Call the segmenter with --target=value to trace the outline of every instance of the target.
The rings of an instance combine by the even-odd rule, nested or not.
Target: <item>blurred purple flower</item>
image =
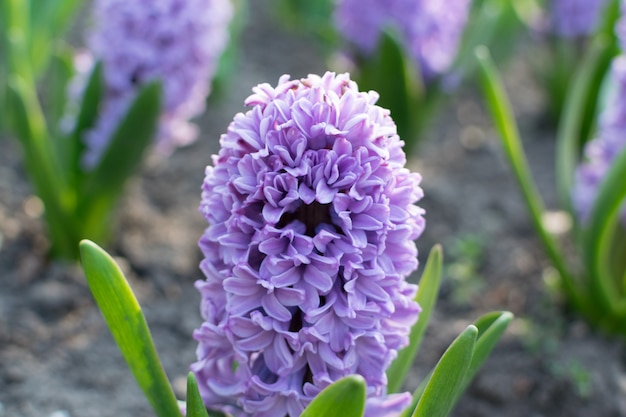
[[[587,36],[593,33],[598,25],[601,15],[603,9],[606,4],[606,0],[552,0],[550,15],[552,23],[552,30],[556,35],[566,38],[572,38],[582,36]]]
[[[405,168],[406,157],[388,110],[375,106],[378,94],[361,92],[347,74],[328,73],[295,81],[283,76],[276,87],[260,84],[245,103],[253,108],[237,115],[220,141],[222,148],[206,171],[200,210],[210,225],[198,243],[205,257],[200,266],[207,279],[196,284],[202,296],[201,312],[205,321],[195,333],[198,361],[190,367],[197,377],[205,405],[241,416],[299,416],[306,405],[324,388],[345,375],[359,373],[366,379],[368,388],[368,415],[386,415],[409,405],[410,394],[386,395],[386,368],[408,342],[408,334],[419,313],[419,306],[413,301],[417,287],[405,280],[417,267],[417,250],[414,242],[424,228],[423,210],[414,204],[421,198],[420,175]]]
[[[187,120],[202,113],[205,106],[205,100],[210,91],[210,82],[216,70],[219,58],[228,41],[228,26],[233,14],[233,7],[229,0],[162,0],[156,1],[96,0],[92,11],[94,26],[87,42],[95,60],[102,61],[106,91],[98,123],[85,137],[87,148],[83,163],[88,167],[93,167],[100,159],[121,119],[132,102],[139,88],[152,80],[161,80],[163,89],[163,109],[155,141],[157,150],[167,154],[175,148],[192,142],[197,135],[196,128]]]
[[[397,32],[409,55],[419,66],[426,81],[446,72],[456,57],[461,37],[468,19],[470,6],[470,0],[338,0],[334,15],[335,25],[344,38],[355,46],[361,54],[372,55],[375,51],[383,30],[388,27]]]
[[[591,214],[600,185],[616,157],[625,149],[626,141],[626,106],[624,102],[626,95],[626,56],[622,55],[614,59],[611,70],[611,75],[613,83],[613,88],[605,109],[601,114],[597,137],[585,145],[584,154],[585,160],[580,164],[576,172],[573,193],[573,204],[580,220],[585,223]],[[626,220],[626,210],[621,217]]]

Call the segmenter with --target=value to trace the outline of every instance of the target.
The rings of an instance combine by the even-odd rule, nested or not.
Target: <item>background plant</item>
[[[409,2],[405,1],[321,1],[314,4],[300,0],[278,0],[282,19],[291,27],[313,36],[328,60],[330,68],[339,71],[348,71],[363,89],[377,91],[380,95],[380,105],[391,110],[401,136],[405,142],[405,152],[410,155],[447,97],[451,97],[462,83],[473,77],[475,66],[473,50],[477,45],[488,44],[494,48],[498,61],[504,61],[511,55],[519,33],[522,28],[512,2],[505,0],[463,0],[445,3],[429,0]]]
[[[165,152],[192,140],[195,132],[187,120],[203,111],[209,83],[228,37],[228,24],[233,8],[228,1],[198,3],[188,2],[174,14],[163,13],[161,9],[152,11],[163,18],[154,22],[145,21],[150,9],[133,3],[102,0],[95,2],[94,21],[98,23],[87,42],[95,55],[93,65],[84,65],[84,53],[75,60],[75,53],[62,39],[63,30],[70,24],[80,1],[52,1],[42,4],[25,0],[10,0],[0,5],[1,25],[0,75],[5,75],[0,86],[0,106],[3,110],[5,129],[19,140],[23,150],[25,165],[36,193],[44,204],[52,257],[77,258],[77,243],[84,237],[104,243],[110,238],[112,214],[126,181],[137,169],[147,148],[155,144]],[[116,37],[123,36],[127,49],[111,41]],[[186,29],[178,31],[171,24],[182,25]],[[124,25],[124,20],[134,20],[132,25]],[[210,5],[218,8],[211,12]],[[160,8],[170,6],[159,3]]]
[[[587,100],[594,98],[606,99],[606,95],[595,96],[593,83],[606,55],[612,53],[613,43],[600,37],[593,45],[576,75],[574,83],[575,88],[569,94],[558,136],[556,160],[557,188],[562,206],[573,220],[572,238],[577,245],[582,263],[580,270],[571,262],[554,236],[549,233],[543,222],[545,207],[533,181],[523,149],[512,111],[499,77],[486,48],[477,49],[477,54],[481,67],[484,94],[501,140],[505,154],[521,190],[535,229],[559,276],[559,283],[571,306],[599,329],[625,335],[626,303],[622,244],[624,237],[624,226],[619,222],[621,208],[626,194],[626,152],[622,150],[617,153],[598,184],[588,219],[581,218],[572,201],[577,166],[582,160],[581,150],[585,139],[581,126],[585,121]],[[621,106],[621,96],[614,94],[615,99],[604,104],[595,102],[595,106],[607,112],[621,111],[615,106]],[[601,127],[597,134],[603,135]]]
[[[619,0],[525,0],[512,3],[522,23],[524,22],[529,40],[540,45],[532,55],[531,62],[538,80],[546,95],[547,101],[547,121],[553,126],[557,126],[564,107],[567,94],[574,86],[574,69],[583,64],[583,60],[594,39],[601,37],[615,46],[616,39],[613,28],[619,15]],[[590,87],[590,96],[584,115],[584,129],[588,135],[594,126],[588,121],[595,115],[595,97],[599,92],[603,77],[610,63],[611,54],[607,53],[598,64]],[[618,51],[613,48],[613,54]]]

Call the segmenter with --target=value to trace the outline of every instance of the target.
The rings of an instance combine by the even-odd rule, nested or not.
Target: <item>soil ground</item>
[[[522,201],[475,88],[469,84],[442,109],[410,164],[423,175],[424,198],[420,203],[427,211],[427,230],[418,242],[422,264],[432,244],[442,243],[446,259],[445,275],[438,303],[423,346],[406,385],[409,390],[415,387],[461,330],[486,311],[511,310],[517,317],[451,415],[458,417],[611,417],[626,416],[626,358],[623,341],[598,334],[566,309],[558,294],[548,291],[544,281],[552,272],[533,230]],[[45,255],[47,245],[40,207],[26,178],[16,141],[0,137],[0,385],[0,417],[75,417],[154,416],[127,368],[90,296],[79,266],[47,262]],[[250,23],[242,35],[239,62],[227,95],[211,102],[206,115],[199,120],[203,135],[196,144],[176,152],[167,161],[148,161],[129,183],[118,214],[117,237],[109,249],[121,263],[143,307],[165,367],[179,397],[184,397],[185,375],[196,354],[191,332],[200,324],[199,297],[192,284],[202,277],[197,266],[201,258],[196,243],[206,224],[197,211],[204,168],[217,148],[219,137],[254,85],[263,82],[275,83],[283,72],[298,77],[325,71],[324,61],[305,37],[284,31],[273,19],[268,0],[253,1]],[[557,209],[553,183],[554,132],[541,124],[544,101],[522,53],[506,67],[506,80],[521,126],[532,170],[549,209]]]

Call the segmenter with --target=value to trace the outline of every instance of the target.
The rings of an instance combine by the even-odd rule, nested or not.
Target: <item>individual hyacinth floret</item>
[[[611,73],[613,80],[614,89],[611,93],[606,108],[600,116],[600,124],[598,130],[598,136],[585,146],[584,155],[585,159],[578,168],[576,172],[573,193],[573,204],[580,220],[585,223],[591,214],[600,186],[615,159],[626,147],[626,103],[624,99],[626,95],[626,56],[622,55],[615,59],[612,64]],[[626,207],[622,212],[622,219],[626,220]]]
[[[358,49],[360,53],[368,56],[374,54],[384,28],[390,28],[396,31],[410,56],[419,66],[424,80],[428,81],[446,72],[453,62],[457,54],[461,37],[468,20],[470,5],[470,0],[338,0],[334,15],[335,26],[344,38]]]
[[[414,299],[417,287],[405,280],[417,267],[417,250],[414,241],[424,229],[423,210],[414,204],[422,197],[419,175],[405,168],[406,157],[389,111],[375,105],[378,94],[361,92],[347,74],[327,73],[321,77],[313,75],[297,81],[283,75],[276,87],[260,84],[245,103],[253,108],[237,115],[220,141],[222,148],[206,171],[200,209],[209,224],[199,243],[204,257],[200,267],[207,278],[196,285],[202,296],[201,312],[205,322],[196,331],[198,361],[190,367],[198,379],[201,394],[208,408],[224,410],[238,416],[299,416],[305,406],[324,388],[345,375],[362,374],[368,385],[367,415],[373,416],[395,415],[411,401],[409,393],[386,395],[386,368],[408,341],[408,334],[420,311]]]
[[[97,126],[86,135],[86,151],[84,162],[87,167],[93,167],[101,157],[121,119],[141,86],[155,80],[162,81],[163,95],[162,112],[155,141],[158,150],[166,154],[176,147],[192,142],[197,134],[196,129],[187,121],[204,110],[206,96],[210,93],[210,82],[217,68],[218,61],[228,41],[228,27],[233,14],[233,7],[230,0],[96,0],[93,9],[94,26],[88,39],[88,46],[95,59],[103,63],[105,86],[105,96]]]
[[[598,26],[602,12],[607,2],[606,0],[551,0],[551,9],[550,11],[552,31],[557,35],[566,38],[572,38],[591,35]]]

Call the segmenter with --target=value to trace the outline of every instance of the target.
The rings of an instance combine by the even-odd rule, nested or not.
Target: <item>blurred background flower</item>
[[[211,81],[217,69],[219,59],[228,42],[228,28],[233,15],[233,6],[229,0],[171,0],[149,1],[97,0],[94,4],[92,12],[93,26],[87,40],[88,46],[96,61],[102,62],[105,90],[100,116],[96,126],[85,135],[86,152],[83,161],[87,167],[92,167],[98,162],[139,89],[144,85],[155,80],[161,81],[163,90],[162,110],[155,142],[158,151],[167,154],[176,147],[188,144],[197,137],[196,127],[188,121],[204,112],[206,96],[210,93]]]

